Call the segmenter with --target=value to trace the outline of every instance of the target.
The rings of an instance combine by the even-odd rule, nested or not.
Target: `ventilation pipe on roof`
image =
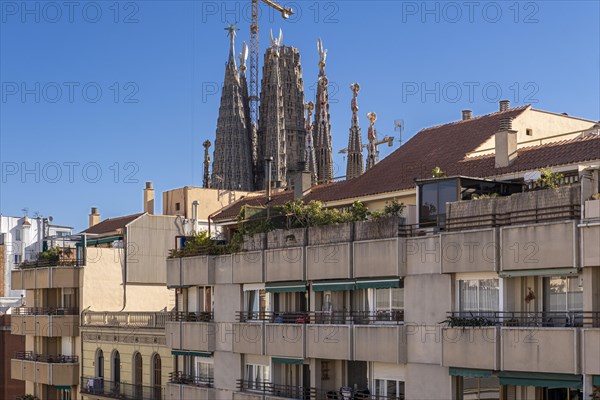
[[[509,166],[513,160],[517,158],[517,131],[512,129],[512,118],[509,117],[500,119],[500,126],[498,131],[495,135],[495,168],[503,168]]]
[[[89,227],[91,227],[99,223],[100,221],[100,215],[98,212],[98,208],[96,207],[92,207],[89,216]]]
[[[273,158],[268,156],[265,160],[266,182],[266,192],[267,202],[269,203],[271,200],[272,175],[272,166]]]
[[[510,107],[510,101],[508,100],[501,100],[499,103],[499,111],[505,111],[509,109]]]
[[[462,120],[468,120],[472,118],[472,111],[470,110],[462,110]]]
[[[152,182],[146,182],[145,184],[145,188],[143,194],[144,200],[144,204],[143,211],[146,213],[150,214],[154,214],[154,200],[155,196],[154,191],[152,184]]]

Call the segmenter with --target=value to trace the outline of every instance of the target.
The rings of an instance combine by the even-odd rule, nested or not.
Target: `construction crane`
[[[376,146],[387,143],[389,147],[393,147],[394,137],[385,136],[383,139],[374,143],[375,145]],[[337,153],[341,154],[345,154],[348,153],[348,148],[344,148]],[[369,143],[365,143],[367,144],[362,144],[361,149],[361,150],[367,148],[369,145]]]
[[[259,1],[263,2],[281,13],[283,18],[286,19],[293,15],[294,11],[290,8],[285,8],[270,0],[252,0],[252,10],[251,8],[252,19],[250,27],[250,94],[249,98],[250,108],[250,114],[252,123],[257,127],[258,121],[259,85],[258,79],[259,71]]]

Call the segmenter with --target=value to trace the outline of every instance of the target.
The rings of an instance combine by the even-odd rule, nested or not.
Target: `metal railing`
[[[20,360],[40,362],[47,363],[78,363],[79,361],[78,356],[54,355],[46,355],[36,354],[30,351],[20,352],[15,352],[15,359]]]
[[[470,229],[481,227],[483,228],[490,227],[504,226],[516,224],[527,224],[565,220],[576,220],[581,218],[581,204],[570,204],[566,205],[545,207],[538,207],[530,209],[512,211],[504,213],[481,214],[456,217],[447,216],[444,229],[445,231]],[[470,200],[474,202],[479,200]]]
[[[308,387],[286,385],[282,385],[269,382],[260,382],[241,379],[237,381],[237,390],[244,392],[259,393],[263,395],[286,398],[309,400],[404,400],[404,395],[392,396],[388,396],[373,394],[366,388],[353,389],[353,385],[343,386],[336,390],[327,390]]]
[[[214,379],[213,377],[205,376],[197,376],[193,375],[185,374],[181,372],[170,372],[169,375],[169,383],[180,384],[195,386],[211,388],[213,387]]]
[[[83,314],[82,326],[124,327],[157,328],[164,328],[166,321],[170,320],[170,312],[104,312],[84,311]]]
[[[250,322],[255,321],[260,322],[292,324],[324,324],[361,325],[383,323],[402,324],[404,321],[404,310],[394,310],[392,311],[326,311],[304,312],[253,312],[241,311],[236,313],[238,322]]]
[[[80,390],[82,394],[86,394],[125,400],[161,400],[165,398],[164,393],[164,388],[160,386],[152,386],[136,385],[128,383],[107,381],[102,378],[86,377],[82,377],[81,380]]]
[[[214,318],[214,312],[170,312],[169,315],[169,321],[182,322],[212,322]]]
[[[17,307],[12,309],[12,315],[46,315],[50,316],[63,315],[78,315],[79,313],[77,308],[48,307],[47,307]]]
[[[600,327],[600,312],[567,311],[559,312],[534,311],[530,312],[522,311],[517,312],[509,311],[503,312],[448,312],[448,319],[444,322],[450,327],[479,327],[492,326],[517,327]]]

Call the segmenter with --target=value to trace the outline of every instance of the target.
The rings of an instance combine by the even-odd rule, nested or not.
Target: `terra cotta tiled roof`
[[[123,228],[128,224],[143,214],[144,213],[139,213],[130,215],[112,218],[109,218],[81,232],[81,233],[98,234],[105,234],[114,233]]]
[[[494,154],[469,158],[465,157],[494,135],[498,130],[502,118],[509,117],[516,118],[530,107],[524,106],[469,119],[423,129],[402,146],[362,175],[351,180],[312,187],[310,193],[303,197],[305,201],[318,200],[326,202],[360,197],[414,188],[416,179],[430,178],[432,169],[438,166],[449,176],[457,175],[479,177],[491,177],[513,172],[533,170],[549,166],[563,165],[592,160],[600,159],[600,137],[592,136],[518,149],[518,158],[507,168],[495,168],[495,158]],[[215,220],[225,220],[237,216],[243,205],[264,206],[265,196],[246,197],[224,209],[215,216]],[[283,204],[294,198],[291,190],[273,195],[271,204],[278,205]]]

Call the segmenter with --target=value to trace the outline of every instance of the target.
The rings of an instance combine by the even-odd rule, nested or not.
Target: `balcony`
[[[167,259],[167,286],[172,288],[177,287],[184,287],[210,285],[214,285],[214,256],[202,255],[200,256],[171,258]]]
[[[80,274],[81,268],[77,266],[58,266],[48,267],[39,266],[37,267],[24,267],[11,271],[11,275],[12,289],[17,290],[43,289],[60,288],[78,288],[80,285]]]
[[[242,322],[233,324],[234,335],[233,342],[233,352],[238,353],[264,355],[264,324],[259,322]]]
[[[13,308],[13,314],[11,320],[11,333],[17,335],[30,335],[48,337],[75,336],[79,335],[79,319],[78,309],[72,308],[59,308],[25,307]]]
[[[212,392],[213,382],[213,378],[209,377],[197,376],[185,374],[181,372],[171,372],[169,375],[169,379],[166,390],[168,399],[189,399],[208,400],[214,398],[214,393]]]
[[[302,324],[273,324],[269,323],[264,326],[265,336],[265,354],[271,356],[285,357],[304,358],[305,354],[305,326]]]
[[[440,234],[441,246],[441,273],[497,272],[497,261],[499,258],[496,253],[498,246],[497,229],[493,228],[482,229],[454,232],[448,232]],[[417,249],[421,254],[425,254],[424,249]]]
[[[234,254],[232,262],[233,274],[233,283],[239,284],[250,283],[264,282],[263,253],[262,251],[253,251],[251,252],[245,252]]]
[[[306,357],[311,358],[336,359],[339,360],[352,360],[353,355],[352,346],[352,325],[319,325],[313,324],[306,327]]]
[[[363,241],[358,241],[353,243],[354,277],[359,278],[390,276],[405,276],[406,272],[404,267],[401,268],[400,249],[403,244],[404,239],[394,238],[383,239]]]
[[[353,336],[354,346],[354,360],[371,361],[399,364],[406,364],[407,356],[406,331],[404,325],[396,324],[389,325],[381,323],[380,324],[360,325],[354,325],[354,332]]]
[[[596,312],[487,312],[476,315],[472,313],[449,313],[448,328],[444,328],[443,345],[443,365],[448,366],[496,370],[523,371],[574,374],[580,373],[579,336],[582,327],[600,327],[600,313]]]
[[[300,281],[304,280],[304,247],[287,247],[289,248],[284,248],[265,250],[264,256],[265,258],[265,279],[267,282],[288,281]]]
[[[598,324],[597,328],[585,328],[582,332],[582,345],[581,349],[582,359],[582,373],[589,375],[600,375],[600,324]]]
[[[106,381],[100,378],[86,377],[82,377],[79,386],[81,394],[96,397],[101,397],[126,400],[160,400],[165,399],[164,392],[164,388],[158,386],[154,387],[152,386],[136,385],[127,383]]]
[[[173,318],[172,313],[166,312],[103,312],[83,311],[82,327],[129,327],[155,329],[164,329],[168,319]]]
[[[31,352],[17,352],[14,359],[11,360],[11,379],[21,380],[56,386],[70,386],[77,385],[79,381],[79,361],[77,356],[68,356],[58,355],[56,356],[35,354]]]
[[[307,279],[312,280],[337,279],[343,279],[352,278],[352,242],[338,243],[314,246],[308,246],[306,249],[306,257]]]
[[[499,338],[500,330],[498,327],[484,327],[471,328],[469,327],[459,328],[442,328],[442,365],[446,367],[454,367],[493,370],[498,370],[500,366],[500,342]]]
[[[215,350],[216,325],[213,322],[213,313],[207,312],[182,312],[180,313],[171,313],[169,322],[166,323],[166,339],[167,347],[205,352],[211,352]]]
[[[237,387],[239,392],[234,394],[234,399],[253,400],[277,398],[313,400],[342,399],[365,400],[403,400],[404,396],[396,397],[389,397],[381,395],[371,394],[364,388],[354,389],[354,385],[349,383],[344,385],[338,390],[324,390],[312,387],[307,387],[279,384],[268,382],[259,382],[244,380],[237,380]]]

